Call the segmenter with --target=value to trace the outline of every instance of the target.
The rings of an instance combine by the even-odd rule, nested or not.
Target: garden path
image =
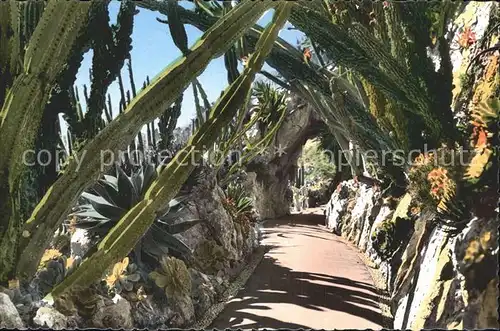
[[[323,329],[382,329],[382,317],[378,303],[378,295],[369,271],[358,256],[358,252],[324,227],[324,217],[321,210],[316,209],[305,213],[292,215],[282,219],[266,222],[263,231],[264,235],[263,244],[271,247],[243,289],[227,303],[226,307],[214,321],[211,328],[222,329],[231,328],[254,329],[302,328]]]

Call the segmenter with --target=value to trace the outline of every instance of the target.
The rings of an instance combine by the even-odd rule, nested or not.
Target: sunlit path
[[[377,300],[377,293],[369,273],[355,251],[323,228],[324,216],[317,214],[298,214],[280,220],[266,222],[263,243],[272,247],[240,293],[228,303],[225,309],[213,323],[212,328],[222,329],[227,328],[259,328],[274,329],[281,328],[346,329],[380,329],[382,319]]]

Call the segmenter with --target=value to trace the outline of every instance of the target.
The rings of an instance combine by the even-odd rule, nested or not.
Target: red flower
[[[387,1],[383,1],[383,7],[385,8],[389,7],[389,2]]]

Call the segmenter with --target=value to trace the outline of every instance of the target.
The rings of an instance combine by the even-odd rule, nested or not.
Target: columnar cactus
[[[277,6],[272,22],[268,26],[257,44],[256,50],[249,60],[247,67],[234,83],[229,86],[210,112],[210,117],[191,138],[186,147],[181,150],[160,174],[147,191],[143,200],[137,204],[122,218],[101,243],[97,252],[84,262],[77,273],[73,275],[52,292],[53,296],[58,296],[65,292],[68,288],[85,284],[86,286],[98,278],[109,264],[114,263],[124,256],[128,254],[152,223],[158,210],[162,209],[175,195],[189,176],[195,166],[191,160],[198,161],[201,156],[198,152],[204,145],[213,143],[220,133],[220,129],[229,123],[233,117],[238,111],[249,92],[255,76],[262,66],[273,45],[279,31],[283,26],[288,18],[292,4],[288,2],[282,2],[278,4],[274,2],[243,2],[234,8],[226,15],[211,29],[204,36],[176,68],[183,68],[182,64],[188,64],[190,70],[204,64],[198,63],[203,58],[205,46],[210,45],[211,49],[205,56],[206,61],[220,52],[215,47],[222,48],[232,42],[237,35],[234,29],[227,29],[227,24],[232,21],[241,25],[240,32],[252,24],[268,9]],[[141,105],[141,115],[146,109],[146,101],[139,98],[135,104]],[[175,82],[179,83],[179,76],[189,80],[189,75],[175,75]],[[163,93],[163,97],[173,90],[179,94],[174,87]],[[142,96],[146,96],[153,89],[147,89]],[[163,79],[167,79],[172,75],[168,74]],[[159,85],[157,81],[150,86]],[[192,61],[192,55],[198,61]],[[176,73],[174,69],[169,73]]]
[[[14,81],[5,98],[1,112],[0,135],[0,193],[0,223],[1,249],[0,258],[1,264],[0,279],[4,278],[12,270],[15,259],[17,243],[22,231],[22,222],[17,198],[19,193],[20,183],[25,173],[27,167],[23,159],[24,152],[33,148],[49,93],[61,70],[67,63],[71,47],[76,40],[81,28],[85,26],[92,2],[77,3],[73,2],[49,2],[46,6],[26,48],[22,71]],[[21,60],[16,56],[15,61]]]
[[[104,162],[114,161],[108,158],[102,159],[101,150],[119,151],[127,147],[143,125],[152,121],[174,102],[195,76],[201,72],[213,58],[221,55],[249,27],[267,10],[278,5],[274,2],[243,2],[222,18],[192,47],[188,55],[179,59],[158,75],[154,81],[138,94],[134,101],[114,120],[80,150],[79,160],[85,159],[85,167],[80,167],[76,159],[71,158],[66,167],[64,173],[49,190],[37,207],[23,229],[25,236],[20,244],[25,253],[18,260],[17,273],[20,277],[29,277],[34,273],[33,264],[37,264],[51,236],[82,192],[100,172]],[[217,130],[211,125],[223,126],[225,118],[217,116],[206,123],[204,130],[200,131],[196,141],[191,140],[191,144],[202,144],[198,139],[210,141],[211,137],[204,135],[205,130],[211,129],[210,134],[214,135]],[[162,182],[160,183],[174,190],[176,186]],[[127,215],[132,216],[138,212],[134,209]],[[94,271],[84,275],[94,277]],[[155,212],[148,208],[147,213],[151,215]],[[182,180],[183,176],[175,176],[177,180]],[[151,190],[157,191],[156,184]],[[111,235],[115,238],[116,233],[112,231]],[[149,207],[159,207],[155,203]],[[258,60],[263,59],[259,52]],[[144,217],[144,221],[149,221],[148,217]],[[236,28],[228,29],[228,25]],[[162,174],[170,173],[164,170]],[[191,151],[192,146],[186,150]]]

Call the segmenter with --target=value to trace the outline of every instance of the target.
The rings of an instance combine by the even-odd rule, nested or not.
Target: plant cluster
[[[189,294],[191,290],[191,280],[189,272],[184,262],[174,257],[163,256],[159,268],[151,273],[150,276],[158,287],[164,290],[167,296],[172,297],[181,296],[181,297]]]
[[[196,260],[200,265],[203,271],[210,274],[216,274],[220,270],[224,268],[225,261],[227,260],[227,253],[223,246],[219,245],[218,243],[213,240],[203,240],[196,248],[194,254]]]
[[[106,235],[126,213],[140,201],[151,184],[157,177],[157,171],[153,164],[145,164],[128,177],[120,166],[115,167],[116,175],[104,175],[89,191],[82,194],[82,198],[88,203],[77,205],[77,211],[71,215],[78,219],[74,227],[86,229],[92,234],[100,238]],[[137,261],[141,264],[143,257],[153,259],[153,264],[157,262],[160,258],[170,250],[178,254],[185,255],[191,254],[190,248],[181,240],[173,235],[182,232],[201,222],[201,220],[192,220],[176,223],[177,216],[185,204],[187,196],[180,196],[169,203],[146,234],[135,251]]]
[[[460,152],[446,147],[442,147],[434,152],[420,154],[414,161],[409,173],[410,184],[409,185],[409,191],[413,198],[422,205],[427,206],[434,206],[436,207],[442,203],[445,203],[456,195],[457,185],[457,181],[459,178],[461,169],[459,164]]]
[[[398,248],[401,247],[411,234],[411,229],[413,224],[409,218],[397,217],[394,220],[390,219],[383,221],[374,231],[371,236],[372,244],[374,249],[381,258],[385,260],[391,259]]]
[[[125,257],[121,262],[116,263],[113,267],[112,272],[107,276],[105,280],[107,285],[109,289],[119,294],[123,291],[130,292],[134,290],[134,286],[141,280],[141,276],[136,265],[132,263],[129,264],[129,258]]]

